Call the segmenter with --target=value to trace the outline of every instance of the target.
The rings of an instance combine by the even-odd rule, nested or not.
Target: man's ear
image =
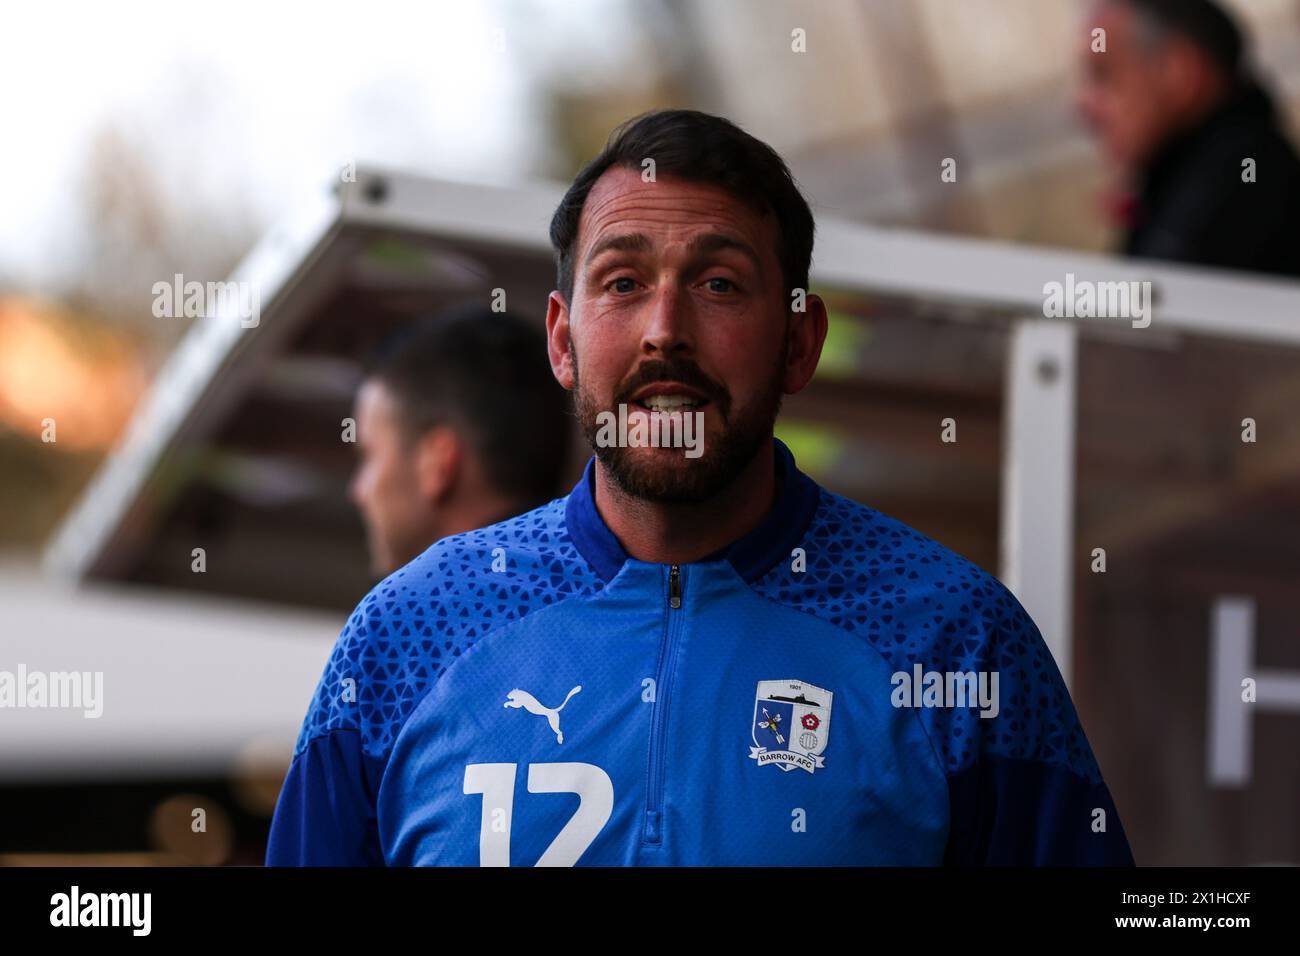
[[[787,329],[789,344],[784,373],[783,388],[785,394],[794,394],[802,390],[812,378],[816,370],[828,331],[828,313],[824,301],[817,295],[810,294],[805,297],[805,309],[801,312],[791,311]]]
[[[548,356],[553,373],[557,381],[567,390],[572,390],[574,386],[574,370],[572,366],[570,347],[570,319],[569,308],[559,291],[552,291],[548,299],[546,326]]]
[[[1206,62],[1206,56],[1190,41],[1180,37],[1172,37],[1167,40],[1160,60],[1163,83],[1168,94],[1186,103],[1195,103],[1205,96],[1214,69]]]
[[[461,472],[465,450],[460,437],[450,426],[436,425],[425,431],[416,441],[414,451],[414,464],[418,493],[427,504],[434,505],[444,501],[456,484]]]

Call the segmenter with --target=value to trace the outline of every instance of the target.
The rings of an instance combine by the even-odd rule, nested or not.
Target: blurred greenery
[[[789,448],[801,470],[819,480],[823,479],[835,465],[846,446],[846,441],[834,428],[822,423],[795,419],[783,415],[777,422],[775,434]]]

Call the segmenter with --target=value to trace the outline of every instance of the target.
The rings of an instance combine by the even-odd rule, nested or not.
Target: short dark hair
[[[1213,0],[1122,0],[1135,12],[1158,30],[1178,35],[1189,41],[1226,74],[1235,79],[1242,71],[1245,42],[1243,34],[1232,14]]]
[[[807,289],[815,229],[813,215],[783,159],[769,146],[724,118],[693,110],[663,110],[644,113],[618,126],[599,155],[582,167],[557,208],[550,225],[550,237],[556,253],[557,287],[567,302],[571,302],[574,282],[576,246],[582,209],[593,185],[610,167],[623,166],[641,172],[643,159],[654,159],[656,174],[719,186],[763,214],[774,213],[777,226],[777,252],[787,290]]]
[[[566,457],[572,421],[567,393],[554,379],[547,360],[546,342],[540,324],[480,306],[463,306],[417,320],[396,331],[368,358],[365,378],[379,380],[397,400],[402,429],[410,440],[439,424],[449,424],[461,434],[481,460],[495,490],[526,509],[545,502],[555,495]]]

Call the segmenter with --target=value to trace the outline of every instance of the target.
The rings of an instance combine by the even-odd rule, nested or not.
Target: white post
[[[1000,554],[1000,577],[1034,619],[1068,686],[1072,677],[1072,644],[1071,623],[1073,586],[1076,377],[1077,329],[1071,322],[1039,319],[1018,320],[1010,333],[1004,414]]]
[[[1255,602],[1251,597],[1219,596],[1212,607],[1209,679],[1209,711],[1207,777],[1211,787],[1240,788],[1250,784],[1252,777],[1253,717],[1256,710],[1277,713],[1300,713],[1300,672],[1258,667],[1255,661]],[[1255,681],[1255,700],[1249,703],[1243,699],[1247,677]]]

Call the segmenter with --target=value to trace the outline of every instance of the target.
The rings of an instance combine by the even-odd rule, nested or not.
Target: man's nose
[[[348,482],[347,493],[349,499],[356,507],[361,507],[362,503],[361,486],[361,480],[362,478],[361,469],[355,469]]]
[[[1073,97],[1073,105],[1075,114],[1089,130],[1094,132],[1098,130],[1101,124],[1102,116],[1102,98],[1101,93],[1095,82],[1089,78],[1085,78],[1076,86]]]
[[[1073,115],[1090,130],[1094,125],[1094,112],[1091,95],[1085,88],[1079,87],[1074,92],[1072,99]]]
[[[695,346],[693,327],[694,322],[689,297],[673,282],[665,282],[656,292],[648,307],[649,312],[642,335],[642,349],[645,354],[676,355],[693,353]]]

